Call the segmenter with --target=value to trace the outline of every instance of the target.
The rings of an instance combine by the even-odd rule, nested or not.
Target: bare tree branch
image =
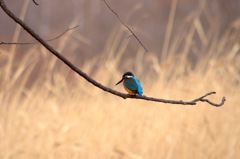
[[[215,94],[215,92],[211,92],[206,94],[205,95],[193,100],[189,102],[185,102],[181,100],[178,101],[174,100],[168,100],[155,98],[144,96],[145,97],[133,96],[119,92],[105,86],[104,86],[96,81],[90,77],[85,73],[79,69],[75,66],[68,60],[45,41],[29,27],[20,19],[13,14],[7,7],[5,4],[4,0],[0,0],[0,5],[1,7],[7,15],[9,15],[14,21],[20,25],[31,35],[38,41],[48,50],[52,53],[63,62],[68,66],[74,71],[85,79],[92,84],[97,87],[105,91],[115,95],[121,97],[125,99],[128,98],[132,98],[145,100],[159,102],[175,104],[188,105],[196,105],[198,101],[199,102],[206,102],[213,106],[219,107],[223,105],[225,102],[225,97],[222,98],[222,102],[220,104],[216,104],[204,98],[212,94]]]
[[[112,13],[114,13],[123,26],[129,30],[131,32],[132,36],[136,37],[135,38],[140,44],[144,49],[147,53],[149,51],[147,49],[136,35],[131,28],[126,25],[120,17],[110,6],[106,1],[107,0],[103,0],[103,1],[108,8],[109,8]]]
[[[34,42],[6,42],[2,41],[1,43],[0,41],[0,45],[10,45],[14,44],[15,45],[27,45],[40,43],[38,41]],[[57,36],[53,38],[46,40],[45,41],[47,42],[55,40],[59,38],[69,31],[74,29],[80,26],[78,25],[76,26],[75,26],[71,28],[67,28],[64,32]]]

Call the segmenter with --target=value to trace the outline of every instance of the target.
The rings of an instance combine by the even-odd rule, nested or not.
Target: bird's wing
[[[137,92],[138,88],[137,80],[134,78],[129,78],[125,80],[124,83],[126,87],[130,90],[134,92]]]

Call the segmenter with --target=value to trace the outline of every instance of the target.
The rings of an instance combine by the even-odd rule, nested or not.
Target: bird
[[[143,97],[142,92],[143,94],[141,85],[140,83],[134,76],[132,72],[127,72],[123,74],[122,79],[115,85],[121,84],[119,83],[123,82],[123,85],[125,89],[130,95],[134,95],[138,94],[141,97]]]

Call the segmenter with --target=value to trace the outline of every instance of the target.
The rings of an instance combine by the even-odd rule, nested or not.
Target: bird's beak
[[[119,84],[123,81],[124,78],[122,78],[115,86]]]

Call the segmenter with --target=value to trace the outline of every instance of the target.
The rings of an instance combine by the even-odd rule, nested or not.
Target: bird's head
[[[131,72],[127,72],[123,74],[122,78],[116,85],[120,84],[124,79],[134,77],[133,73]]]

